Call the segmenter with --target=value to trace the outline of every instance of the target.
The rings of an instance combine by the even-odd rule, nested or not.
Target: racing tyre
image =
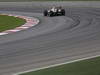
[[[45,10],[43,14],[45,16],[47,16],[48,12],[47,14],[47,10]]]
[[[62,9],[62,15],[65,16],[65,11],[66,10]]]

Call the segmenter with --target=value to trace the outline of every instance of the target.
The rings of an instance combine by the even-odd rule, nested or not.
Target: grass
[[[23,74],[19,74],[22,75],[100,75],[100,57],[96,57],[96,58],[89,59],[76,62],[72,63],[59,66],[45,69],[40,70],[36,71]]]
[[[23,25],[26,21],[24,19],[18,18],[11,16],[4,15],[0,15],[0,32],[11,29],[15,29],[13,28]]]

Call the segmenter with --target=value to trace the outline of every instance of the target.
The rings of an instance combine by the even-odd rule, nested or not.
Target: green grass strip
[[[11,29],[13,29],[22,25],[25,24],[26,21],[23,19],[12,16],[2,15],[0,15],[0,32]]]
[[[59,66],[45,69],[40,70],[36,71],[23,74],[19,74],[22,75],[100,75],[100,57],[96,57],[96,58],[89,59],[76,62],[72,63]]]

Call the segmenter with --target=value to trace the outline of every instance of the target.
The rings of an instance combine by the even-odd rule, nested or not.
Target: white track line
[[[97,56],[93,56],[84,58],[71,61],[63,63],[57,64],[52,65],[40,68],[33,69],[21,72],[13,74],[13,75],[17,75],[29,72],[40,70],[50,68],[62,65],[71,63],[83,60],[89,59],[97,57],[99,57],[100,55],[95,55]]]
[[[3,32],[1,33],[0,34],[0,35],[4,35],[9,33],[5,33]]]
[[[24,16],[12,14],[8,14],[2,13],[4,14],[0,14],[1,15],[13,16],[16,17],[21,18],[26,20],[26,23],[23,25],[19,27],[17,27],[13,29],[8,30],[1,32],[0,31],[0,35],[4,35],[16,32],[26,29],[27,29],[36,25],[40,22],[39,21],[37,18]]]

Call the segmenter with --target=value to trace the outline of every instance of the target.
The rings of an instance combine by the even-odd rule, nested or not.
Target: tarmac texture
[[[95,7],[93,7],[95,2],[88,5],[87,2],[85,5],[83,2],[82,6],[81,6],[80,2],[78,7],[78,4],[78,3],[70,3],[65,2],[59,3],[53,3],[45,2],[47,3],[34,2],[16,3],[18,2],[10,3],[11,2],[3,3],[1,1],[0,6],[0,13],[8,13],[12,14],[21,15],[27,16],[34,17],[38,18],[40,21],[41,22],[37,25],[29,29],[19,32],[16,33],[3,36],[0,36],[0,75],[12,75],[15,73],[28,70],[46,66],[65,62],[81,58],[93,56],[98,55],[100,55],[100,9],[97,1],[97,6]],[[66,12],[66,16],[48,17],[44,17],[42,13],[44,9],[48,8],[53,5],[50,4],[57,5],[61,5],[65,8]],[[75,6],[77,4],[76,8]]]

